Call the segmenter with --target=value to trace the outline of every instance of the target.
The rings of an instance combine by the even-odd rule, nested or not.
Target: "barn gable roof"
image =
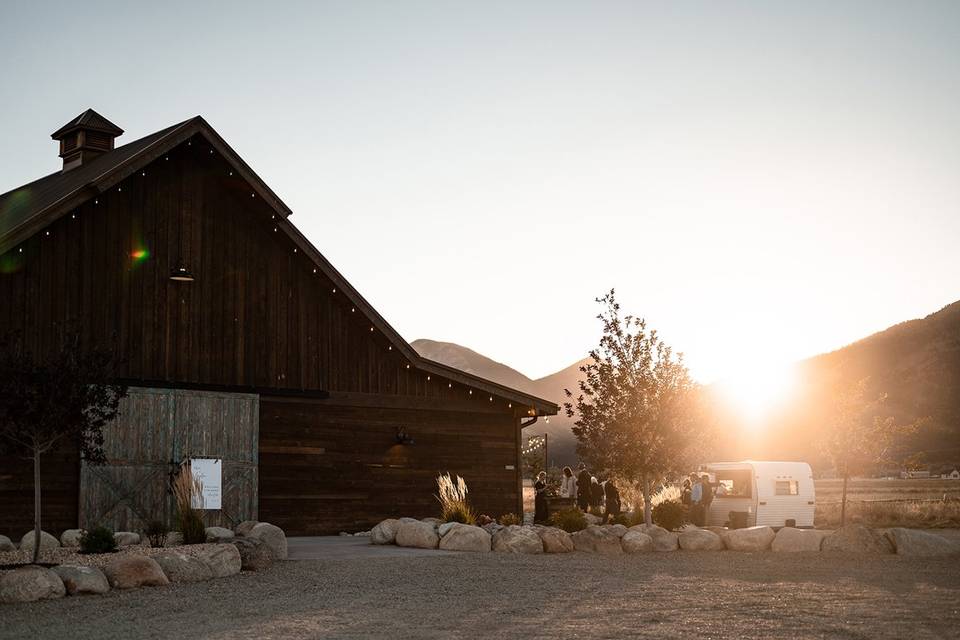
[[[0,255],[4,254],[86,201],[102,193],[172,149],[199,134],[249,183],[255,194],[269,204],[279,215],[278,226],[303,253],[311,258],[315,264],[392,345],[412,363],[422,370],[532,408],[532,415],[555,415],[559,409],[555,403],[536,397],[420,356],[298,229],[287,220],[292,211],[203,118],[196,116],[110,151],[71,171],[54,173],[0,195]],[[95,116],[110,124],[107,120],[89,109],[79,118]]]

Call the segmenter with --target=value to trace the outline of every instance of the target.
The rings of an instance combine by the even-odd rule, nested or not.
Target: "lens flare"
[[[149,258],[150,254],[148,250],[144,248],[140,248],[131,252],[130,256],[136,263],[140,263]]]

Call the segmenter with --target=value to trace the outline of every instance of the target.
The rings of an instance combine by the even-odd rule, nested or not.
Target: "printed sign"
[[[217,510],[221,509],[222,468],[220,459],[204,458],[196,458],[190,460],[190,466],[193,478],[200,483],[202,489],[200,494],[192,497],[193,508],[198,509]]]

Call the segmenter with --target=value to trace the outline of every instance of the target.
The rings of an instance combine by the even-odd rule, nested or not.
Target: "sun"
[[[718,386],[723,396],[746,423],[754,427],[760,427],[773,412],[786,401],[796,386],[796,373],[794,368],[790,366],[757,363],[741,367],[734,373],[718,382]]]

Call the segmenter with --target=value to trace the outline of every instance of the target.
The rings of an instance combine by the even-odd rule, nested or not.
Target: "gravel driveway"
[[[110,639],[153,638],[345,638],[497,636],[527,638],[687,637],[716,638],[955,638],[960,625],[960,558],[922,560],[891,556],[859,560],[818,554],[676,553],[610,557],[586,555],[514,556],[499,553],[297,561],[282,563],[261,574],[244,574],[211,582],[0,607],[0,638]]]

